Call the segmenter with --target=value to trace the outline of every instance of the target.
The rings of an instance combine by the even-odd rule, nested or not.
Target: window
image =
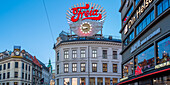
[[[117,73],[117,64],[113,64],[113,73]]]
[[[22,72],[22,79],[24,79],[24,72]]]
[[[68,64],[64,64],[64,72],[67,73],[68,73],[69,69],[69,65]]]
[[[158,51],[157,58],[157,64],[166,63],[164,62],[170,61],[170,36],[162,40],[157,43],[157,53]]]
[[[0,73],[0,79],[1,81],[1,76],[2,76]]]
[[[80,54],[81,52],[81,58],[85,58],[85,49],[81,49]]]
[[[27,63],[25,67],[26,69],[27,71]]]
[[[118,83],[118,79],[117,78],[113,78],[112,82],[113,80],[113,85],[117,83]]]
[[[138,66],[141,67],[142,71],[144,71],[155,66],[154,61],[154,46],[152,46],[150,47],[135,57],[135,68],[136,70]]]
[[[113,59],[117,59],[117,51],[113,51]]]
[[[65,50],[64,53],[64,59],[68,59],[69,55],[68,50]]]
[[[18,85],[18,82],[14,82],[14,85]]]
[[[103,63],[103,72],[107,72],[107,63]]]
[[[5,63],[3,67],[4,69],[2,70],[6,70],[6,65]]]
[[[133,4],[125,17],[124,16],[123,22],[123,26],[125,24],[128,19],[130,15],[133,10]]]
[[[57,74],[59,74],[59,65],[57,65]]]
[[[160,2],[157,7],[157,14],[159,15],[163,12],[169,7],[170,7],[170,0],[168,4],[168,0],[164,0]]]
[[[103,59],[107,59],[107,50],[103,50]]]
[[[85,63],[81,63],[81,72],[85,72]]]
[[[57,52],[57,61],[59,61],[59,52]]]
[[[123,72],[122,70],[123,76],[123,78],[128,77],[130,75],[132,75],[134,70],[132,69],[134,69],[133,66],[133,59],[130,60],[124,64],[123,65],[123,70],[122,68]]]
[[[5,79],[6,73],[3,73],[3,79]]]
[[[154,20],[154,10],[151,10],[153,11],[149,14],[147,14],[149,15],[145,17],[143,21],[141,21],[141,22],[136,28],[136,35],[137,35],[148,25]]]
[[[2,69],[2,65],[0,65],[0,72]]]
[[[18,62],[15,62],[15,68],[18,68]]]
[[[24,63],[22,63],[22,69],[24,69]]]
[[[97,63],[92,63],[92,72],[97,72]]]
[[[124,45],[127,46],[134,38],[134,31],[133,31],[129,34],[131,35],[128,35],[124,42]]]
[[[30,80],[30,73],[28,76],[28,80]]]
[[[138,4],[140,0],[136,0],[135,3],[136,6]]]
[[[97,56],[97,50],[92,50],[92,58],[96,58]]]
[[[9,85],[9,82],[7,82],[6,85]]]
[[[27,73],[25,73],[25,80],[27,80]]]
[[[10,78],[10,72],[7,73],[7,78]]]
[[[72,58],[76,58],[77,56],[77,51],[76,50],[72,50]]]
[[[77,65],[78,64],[74,63],[72,65],[72,70],[73,72],[77,72]]]
[[[10,69],[10,63],[8,63],[8,69]]]
[[[59,85],[59,79],[57,79],[57,85]]]
[[[29,67],[29,72],[30,70],[30,65]]]
[[[14,72],[14,78],[18,78],[18,72]]]

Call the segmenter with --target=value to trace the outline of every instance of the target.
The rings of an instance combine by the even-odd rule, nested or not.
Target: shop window
[[[170,85],[170,75],[168,74],[169,75],[164,75],[153,78],[153,85]]]
[[[86,85],[85,82],[86,84],[85,77],[81,77],[83,78],[80,78],[80,85]]]
[[[69,54],[68,50],[65,50],[64,53],[64,59],[68,59],[69,58]]]
[[[149,14],[142,20],[144,21],[140,21],[142,22],[136,27],[136,35],[137,35],[148,25],[154,20],[154,11],[153,9],[150,13],[151,14]]]
[[[92,63],[92,72],[97,72],[97,63]]]
[[[103,85],[103,78],[98,77],[97,80],[97,85]]]
[[[72,58],[77,58],[77,50],[72,50]]]
[[[103,59],[107,59],[107,50],[103,50]]]
[[[77,85],[77,78],[72,78],[72,85]]]
[[[168,1],[169,0],[164,0],[160,2],[157,6],[157,14],[159,15],[163,12],[169,7],[170,7],[170,0]],[[168,2],[169,2],[169,3],[168,4]]]
[[[95,78],[90,78],[90,85],[95,85]]]
[[[138,65],[142,70],[143,71],[144,71],[155,66],[154,61],[154,46],[152,46],[150,47],[135,57],[135,69],[137,69]]]
[[[105,78],[105,85],[110,85],[110,78]]]
[[[77,65],[78,64],[74,63],[72,65],[72,72],[77,72]]]
[[[158,50],[157,54],[158,52],[157,57],[157,64],[164,63],[168,61],[170,61],[170,37],[168,37],[162,40],[157,43],[157,52]]]
[[[133,60],[132,59],[127,62],[128,63],[123,64],[123,70],[122,68],[123,72],[123,78],[125,77],[129,77],[127,76],[132,75],[134,70],[132,69],[134,69],[133,66]]]
[[[103,72],[107,72],[107,63],[103,63]]]
[[[69,64],[64,64],[64,72],[67,73],[68,73],[69,68]]]
[[[117,83],[118,83],[118,78],[113,78],[112,83],[113,81],[113,85]]]
[[[64,78],[64,85],[70,85],[69,78]]]

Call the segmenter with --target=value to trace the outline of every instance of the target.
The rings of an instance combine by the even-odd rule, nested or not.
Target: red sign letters
[[[90,6],[89,7],[89,3],[88,5],[87,3],[85,7],[78,7],[72,8],[73,17],[72,15],[71,20],[73,22],[74,22],[78,21],[80,17],[82,20],[88,19],[95,20],[100,20],[102,17],[102,15],[98,13],[98,10],[96,9],[93,10],[93,7],[91,7],[91,10],[88,10]],[[83,10],[88,9],[86,11],[82,11],[83,8]],[[86,17],[83,17],[84,16]]]
[[[142,67],[141,69],[138,65],[137,68],[135,71],[135,75],[143,74],[142,73]]]

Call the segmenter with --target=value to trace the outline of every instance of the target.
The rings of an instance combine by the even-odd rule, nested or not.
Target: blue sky
[[[47,65],[49,58],[54,62],[55,56],[55,52],[53,49],[53,44],[54,44],[50,31],[48,24],[48,23],[43,5],[43,1],[41,0],[0,0],[0,40],[1,38],[0,45],[0,52],[1,52],[7,49],[8,50],[13,50],[13,45],[21,46],[21,49],[25,49],[28,52],[35,56]],[[56,43],[56,39],[61,31],[63,30],[64,31],[69,32],[69,26],[66,19],[66,12],[69,8],[75,4],[78,4],[84,2],[90,2],[95,3],[100,5],[106,9],[107,15],[103,28],[103,34],[106,35],[120,36],[119,32],[121,25],[121,15],[118,10],[119,10],[121,4],[120,0],[45,0],[46,5],[50,21],[51,22],[52,32]],[[53,63],[53,68],[55,64],[56,63]]]

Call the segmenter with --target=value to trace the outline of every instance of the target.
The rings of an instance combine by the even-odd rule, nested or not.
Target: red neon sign
[[[92,6],[91,9],[92,10],[88,10],[90,6],[89,7],[89,3],[88,5],[87,3],[85,7],[78,7],[72,8],[73,17],[72,15],[71,20],[73,22],[74,22],[78,21],[80,17],[82,20],[88,19],[95,20],[100,20],[102,18],[102,14],[99,14],[97,9],[94,9],[94,11]],[[82,11],[82,9],[88,9],[86,11]],[[86,18],[83,18],[83,14],[85,17]],[[96,17],[93,16],[98,16]]]
[[[135,75],[143,74],[142,73],[142,67],[141,69],[138,65],[137,68],[135,71]]]

